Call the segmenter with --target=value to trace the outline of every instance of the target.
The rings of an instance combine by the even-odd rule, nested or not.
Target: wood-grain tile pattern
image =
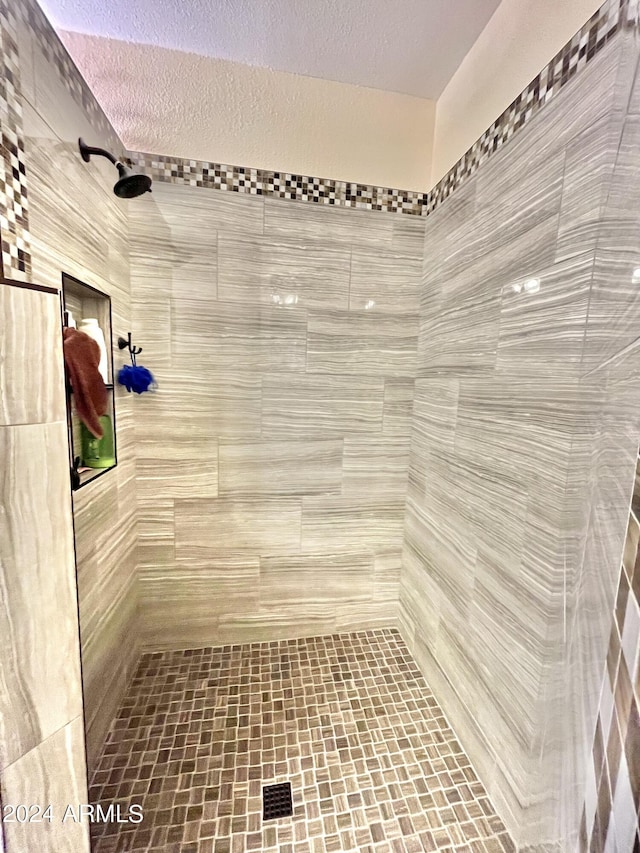
[[[87,825],[61,825],[64,804],[86,798],[80,659],[65,407],[65,392],[60,327],[60,305],[58,295],[0,284],[0,310],[4,316],[0,340],[0,635],[2,639],[2,688],[0,692],[0,787],[3,805],[51,804],[55,810],[53,823],[4,823],[4,847],[8,852],[32,850],[67,853],[89,851]]]
[[[637,99],[632,88],[640,51],[635,35],[627,32],[611,43],[578,78],[427,219],[420,305],[420,324],[400,591],[400,623],[403,635],[466,748],[521,850],[575,849],[584,794],[585,760],[591,747],[606,647],[640,429],[640,351],[635,344],[640,316],[634,273],[639,255]]]
[[[63,271],[111,295],[114,337],[128,332],[132,324],[127,204],[113,196],[111,176],[97,161],[87,165],[78,157],[77,137],[121,154],[124,149],[36,3],[21,0],[16,9],[22,23],[17,32],[18,58],[25,72],[21,106],[26,174],[28,178],[32,281],[59,289]],[[131,395],[120,388],[115,391],[119,467],[73,495],[86,716],[89,760],[99,749],[138,653],[136,618],[136,486]],[[8,364],[10,381],[33,381],[32,359],[39,366],[41,394],[31,402],[36,411],[17,412],[35,424],[45,417],[65,420],[63,380],[51,411],[50,373],[52,364],[61,366],[59,301],[52,297],[56,304],[52,315],[56,344],[41,352],[50,335],[35,311],[15,327],[14,360]],[[43,459],[44,471],[56,470],[66,495],[69,485],[66,435],[55,455],[60,458],[60,471],[54,467],[53,451]],[[9,422],[15,423],[15,389],[3,389],[0,413],[13,406]],[[70,525],[70,510],[60,497],[51,503]],[[45,662],[56,645],[51,641],[41,658]],[[116,350],[115,370],[122,364],[122,355]],[[63,658],[66,644],[57,644],[57,653]],[[68,617],[77,623],[76,603]],[[40,583],[43,594],[52,578]],[[47,619],[51,631],[57,620]],[[78,838],[73,849],[82,850]],[[57,670],[52,664],[50,674],[52,678]],[[40,848],[34,837],[33,849]],[[45,527],[46,512],[40,522]]]
[[[391,623],[396,617],[404,493],[408,469],[409,427],[417,353],[419,276],[424,228],[400,217],[310,205],[161,183],[154,191],[151,208],[130,207],[131,267],[135,337],[142,342],[158,381],[158,391],[137,404],[135,429],[138,448],[141,622],[146,649],[171,649],[203,643],[280,638]]]

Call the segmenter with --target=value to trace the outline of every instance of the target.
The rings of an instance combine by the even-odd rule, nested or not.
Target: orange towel
[[[73,392],[77,414],[92,434],[97,438],[102,438],[103,432],[99,418],[107,412],[108,396],[106,386],[98,369],[100,361],[100,347],[89,335],[75,329],[67,327],[63,330],[64,346],[64,359],[68,378]]]

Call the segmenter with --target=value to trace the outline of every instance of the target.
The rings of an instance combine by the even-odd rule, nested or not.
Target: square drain
[[[263,787],[263,820],[267,820],[290,816],[293,814],[291,783],[283,783]]]

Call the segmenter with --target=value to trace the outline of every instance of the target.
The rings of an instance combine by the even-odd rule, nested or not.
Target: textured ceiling
[[[110,37],[131,42],[156,45],[283,71],[436,100],[493,13],[501,0],[161,0],[112,0],[40,0],[56,29]]]

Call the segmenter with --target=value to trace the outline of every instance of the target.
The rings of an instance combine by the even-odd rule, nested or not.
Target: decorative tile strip
[[[20,78],[15,16],[7,0],[0,0],[0,193],[1,275],[20,281],[28,281],[31,276],[31,263],[23,124],[20,91]]]
[[[421,215],[426,195],[420,192],[392,189],[283,172],[276,172],[139,152],[129,152],[128,156],[133,165],[149,174],[156,181],[173,183],[294,200],[307,201],[325,205],[380,211],[402,212],[415,215]]]
[[[326,205],[427,216],[477,171],[482,164],[501,148],[536,115],[539,110],[546,104],[595,57],[610,39],[625,26],[635,26],[637,15],[637,0],[609,0],[604,4],[429,193],[424,193],[365,185],[286,173],[255,169],[139,152],[128,152],[132,163],[147,172],[154,180],[311,202]]]

